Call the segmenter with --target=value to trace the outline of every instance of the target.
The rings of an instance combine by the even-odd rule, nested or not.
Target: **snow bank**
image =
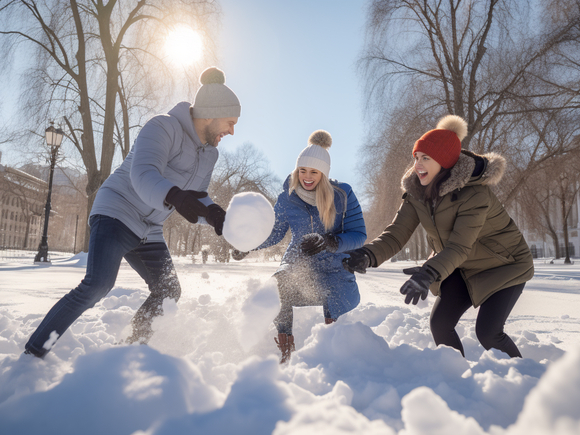
[[[79,357],[71,374],[66,374],[58,384],[49,390],[36,394],[21,394],[3,403],[0,409],[0,418],[4,434],[25,434],[58,433],[62,435],[95,434],[129,434],[140,429],[146,429],[158,422],[160,415],[163,419],[194,412],[208,412],[221,406],[224,396],[214,387],[206,384],[197,368],[185,360],[170,357],[146,346],[112,348]],[[14,364],[13,368],[25,366],[26,377],[35,377],[46,363],[36,360],[24,354]]]
[[[550,366],[547,372],[540,380],[538,384],[526,399],[524,408],[515,425],[509,428],[508,433],[512,435],[542,435],[547,434],[570,435],[580,435],[580,345],[566,354],[559,360]]]
[[[559,320],[566,329],[566,334],[577,331],[577,318],[514,318],[510,332],[527,358],[511,360],[499,351],[485,351],[475,340],[474,323],[469,317],[458,326],[468,355],[465,359],[452,348],[434,347],[429,330],[429,307],[404,306],[397,291],[386,292],[368,274],[358,278],[364,303],[331,325],[324,325],[321,307],[295,308],[295,332],[297,348],[288,366],[279,366],[271,321],[280,307],[274,282],[270,277],[277,264],[177,264],[184,291],[180,302],[164,304],[164,315],[153,323],[156,333],[148,346],[119,344],[127,334],[131,317],[148,293],[136,273],[123,268],[119,278],[121,285],[73,324],[43,361],[21,353],[24,344],[45,313],[27,313],[8,305],[0,307],[0,425],[3,434],[131,434],[150,435],[192,433],[215,434],[350,434],[415,435],[432,434],[507,435],[580,434],[580,334],[559,335]],[[23,294],[29,293],[19,275],[2,270],[3,281]],[[573,339],[566,353],[547,337],[556,335]],[[36,279],[58,276],[56,266],[26,272],[38,275]],[[397,269],[395,279],[406,279]],[[38,298],[56,296],[38,292]],[[0,287],[0,297],[9,294]]]
[[[68,259],[62,260],[57,260],[60,264],[77,267],[84,268],[86,268],[88,255],[87,253],[81,251]]]
[[[226,218],[224,223],[223,234],[224,238],[233,246],[244,253],[257,247],[265,241],[271,233],[275,220],[274,210],[269,202],[262,194],[253,192],[247,192],[234,195],[226,211]]]

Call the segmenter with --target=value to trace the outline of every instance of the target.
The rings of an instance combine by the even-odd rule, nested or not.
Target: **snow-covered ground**
[[[271,320],[278,310],[277,290],[271,277],[279,263],[259,261],[259,252],[240,262],[200,264],[183,257],[175,260],[183,291],[179,304],[165,304],[165,315],[154,323],[156,334],[148,346],[118,344],[128,335],[130,318],[147,295],[146,285],[128,265],[123,264],[114,290],[67,331],[44,361],[22,353],[24,344],[51,306],[83,278],[85,255],[55,258],[49,267],[25,263],[0,263],[0,434],[70,434],[237,434],[366,434],[405,435],[426,434],[457,435],[580,434],[580,265],[536,263],[536,277],[527,285],[506,326],[525,358],[511,360],[498,351],[485,351],[476,340],[474,330],[475,309],[468,311],[458,326],[468,358],[449,348],[435,348],[428,327],[432,295],[418,306],[406,306],[398,290],[407,277],[400,271],[411,263],[388,263],[357,278],[363,299],[357,309],[325,327],[321,307],[296,308],[294,333],[298,347],[288,366],[279,366]]]

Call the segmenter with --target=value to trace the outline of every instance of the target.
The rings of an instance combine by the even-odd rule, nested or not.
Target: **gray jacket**
[[[98,191],[90,215],[102,214],[120,220],[140,238],[150,242],[164,241],[162,227],[164,222],[175,209],[164,204],[164,200],[169,190],[174,186],[187,190],[207,191],[215,164],[219,155],[217,148],[206,144],[202,144],[196,133],[189,110],[191,103],[181,102],[166,114],[155,116],[143,126],[131,150],[119,168],[110,175]],[[207,197],[201,200],[206,205],[214,203]],[[206,223],[205,218],[200,218],[199,223]]]

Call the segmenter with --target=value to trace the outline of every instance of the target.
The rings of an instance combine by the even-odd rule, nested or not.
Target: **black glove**
[[[324,235],[321,235],[317,233],[313,233],[304,235],[300,244],[300,248],[303,252],[309,256],[314,255],[326,250],[332,253],[336,252],[338,245],[338,239],[334,235],[329,233]]]
[[[214,227],[215,231],[218,236],[221,236],[225,219],[226,213],[219,205],[215,204],[211,204],[207,207],[208,209],[208,214],[206,217],[207,222]]]
[[[169,191],[165,199],[166,203],[175,207],[176,211],[191,223],[197,223],[199,215],[200,216],[206,217],[208,213],[208,208],[198,200],[201,198],[207,197],[207,192],[202,192],[191,190],[184,191],[176,186],[174,186]]]
[[[354,274],[356,272],[362,273],[362,274],[366,273],[366,269],[371,266],[371,258],[366,248],[360,248],[355,250],[346,252],[351,257],[343,258],[342,263],[343,267],[349,272]]]
[[[237,261],[239,261],[246,257],[249,253],[250,252],[245,252],[237,250],[238,249],[233,249],[232,252],[232,258]]]
[[[422,267],[416,267],[403,269],[403,272],[408,275],[413,275],[403,285],[400,290],[401,293],[406,295],[405,302],[407,305],[412,301],[413,305],[417,304],[420,298],[424,301],[428,294],[430,285],[439,278],[439,274],[436,270],[429,266],[424,266]]]

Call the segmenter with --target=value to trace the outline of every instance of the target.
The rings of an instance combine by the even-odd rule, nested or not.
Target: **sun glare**
[[[182,66],[188,66],[200,59],[203,51],[203,44],[202,39],[198,32],[189,27],[182,26],[175,29],[168,35],[165,44],[165,49],[168,57],[171,62]]]

